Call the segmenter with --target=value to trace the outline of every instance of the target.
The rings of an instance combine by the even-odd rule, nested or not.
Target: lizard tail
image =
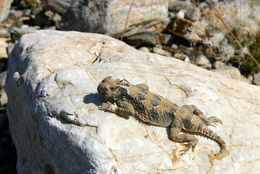
[[[211,130],[208,128],[206,124],[202,120],[197,117],[193,117],[190,123],[186,126],[184,128],[185,131],[197,134],[208,138],[216,142],[220,147],[220,151],[214,154],[214,158],[215,158],[220,160],[229,154],[229,152],[227,149],[226,143],[225,142],[221,137],[216,134]]]

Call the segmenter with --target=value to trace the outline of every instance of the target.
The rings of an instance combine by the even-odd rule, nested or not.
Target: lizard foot
[[[116,108],[112,103],[108,102],[106,103],[102,103],[101,107],[100,105],[98,109],[101,110],[108,112],[110,112],[114,113]]]
[[[206,124],[209,126],[214,126],[215,127],[218,123],[222,125],[223,125],[222,121],[218,118],[213,116],[212,116],[208,118],[207,117]]]

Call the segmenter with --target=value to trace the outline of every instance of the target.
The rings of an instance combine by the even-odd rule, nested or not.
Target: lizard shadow
[[[92,103],[96,105],[96,106],[100,106],[101,104],[105,102],[105,100],[101,97],[100,96],[98,93],[92,93],[85,95],[83,99],[83,101],[85,104],[89,104]]]

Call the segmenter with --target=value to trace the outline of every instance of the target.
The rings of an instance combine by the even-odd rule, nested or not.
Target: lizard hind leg
[[[183,155],[187,152],[188,152],[189,148],[190,149],[191,147],[193,152],[198,141],[194,135],[186,134],[187,133],[182,133],[180,129],[173,127],[171,127],[170,132],[169,139],[175,142],[182,143],[187,143],[186,147],[180,151],[180,154]]]

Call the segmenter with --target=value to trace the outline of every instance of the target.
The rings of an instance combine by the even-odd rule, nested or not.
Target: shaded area
[[[100,97],[98,93],[91,93],[89,94],[84,96],[83,101],[85,104],[93,103],[94,104],[97,106],[99,106],[104,102],[106,101],[101,97]]]
[[[15,146],[14,145],[12,141],[10,133],[9,134],[8,119],[6,113],[2,111],[0,111],[0,173],[3,174],[13,174],[17,173],[16,170],[16,163],[17,159]]]

